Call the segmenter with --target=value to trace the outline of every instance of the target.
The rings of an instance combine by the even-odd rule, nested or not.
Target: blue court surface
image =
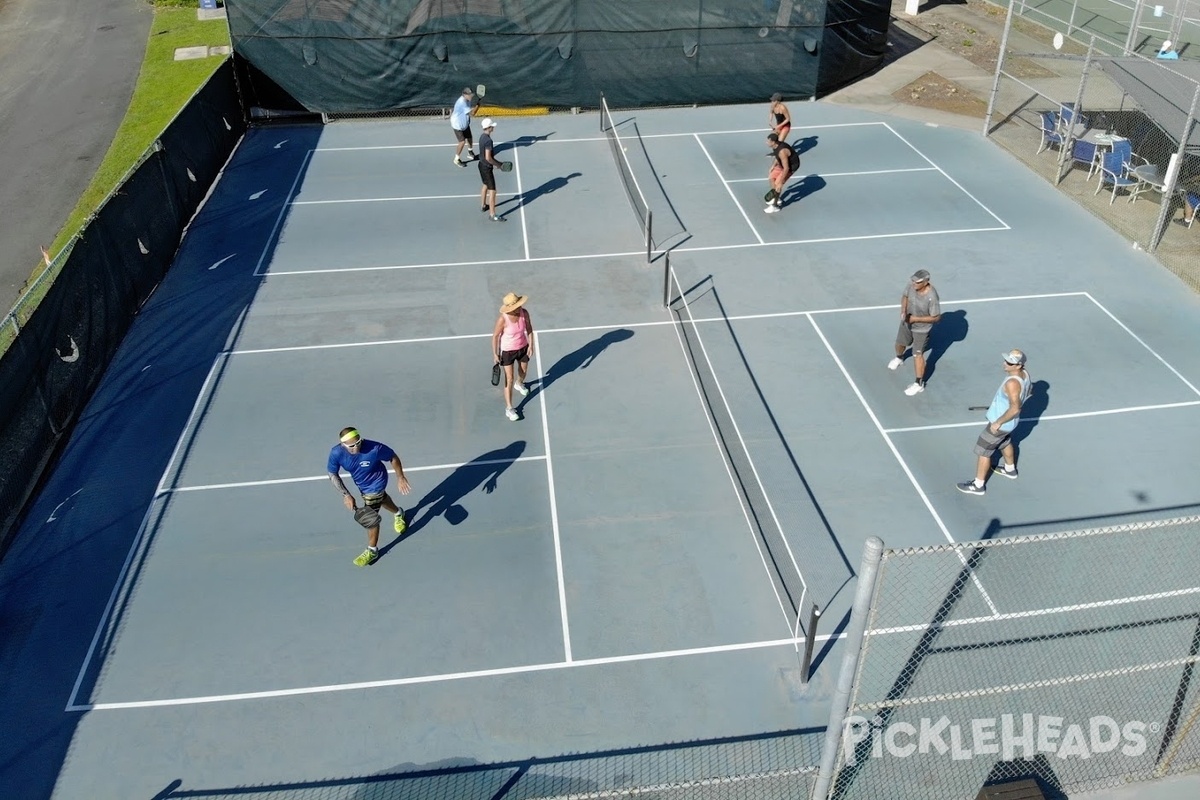
[[[353,787],[382,776],[789,731],[806,734],[815,766],[864,539],[878,535],[891,548],[977,539],[998,523],[1011,535],[1193,513],[1200,503],[1194,458],[1200,439],[1200,300],[1152,260],[980,136],[813,102],[797,107],[792,138],[804,160],[779,214],[763,214],[768,162],[759,106],[613,112],[634,175],[654,212],[655,260],[647,264],[643,234],[596,114],[501,119],[493,136],[514,171],[498,174],[500,224],[479,213],[479,171],[452,165],[453,140],[444,120],[267,127],[248,132],[189,231],[171,273],[146,305],[0,569],[3,674],[0,797],[355,796]],[[366,569],[351,564],[366,542],[325,475],[325,457],[346,425],[396,448],[410,482],[407,534],[397,537],[385,512],[381,559]],[[1036,385],[1017,433],[1020,479],[991,481],[982,498],[957,493],[954,483],[971,477],[981,414],[1003,376],[1000,353],[1021,347]],[[490,337],[502,296],[527,293],[537,342],[519,422],[506,420],[500,390],[489,385]],[[942,302],[924,393],[906,397],[912,360],[889,372],[901,292],[917,268],[929,269]],[[811,682],[803,683],[799,658],[811,632],[796,608],[821,607]],[[493,797],[500,784],[445,795]],[[1016,602],[1000,590],[978,602]]]

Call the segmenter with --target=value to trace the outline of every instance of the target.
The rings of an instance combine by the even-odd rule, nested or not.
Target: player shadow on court
[[[799,138],[789,144],[797,155],[801,155],[815,148],[819,142],[819,137],[815,135]]]
[[[512,196],[502,202],[497,202],[497,212],[501,207],[516,202],[515,206],[506,209],[500,216],[506,216],[533,202],[540,197],[567,186],[569,181],[574,178],[581,177],[582,173],[575,172],[564,177],[552,178],[539,186],[521,193]]]
[[[1021,444],[1039,424],[1041,415],[1045,413],[1050,401],[1049,391],[1050,383],[1044,380],[1036,380],[1032,383],[1030,395],[1022,405],[1019,417],[1020,421],[1011,434],[1011,440],[1016,451],[1017,462],[1019,465]]]
[[[787,185],[781,196],[783,206],[791,205],[824,188],[827,184],[825,180],[818,175],[812,174],[804,177],[798,181]]]
[[[481,486],[488,495],[496,490],[500,475],[522,455],[526,447],[525,441],[515,441],[506,447],[485,453],[460,466],[406,511],[408,527],[404,534],[399,535],[386,545],[380,548],[380,557],[384,556],[395,546],[419,531],[437,517],[442,516],[452,525],[460,525],[470,514],[461,504],[463,498]]]
[[[585,369],[610,345],[630,339],[635,333],[628,329],[618,329],[607,332],[572,352],[565,355],[552,365],[541,378],[525,382],[531,393],[522,400],[517,408],[520,412],[525,405],[560,378],[578,369]]]
[[[966,340],[969,329],[966,311],[961,309],[950,311],[944,311],[939,322],[934,325],[930,334],[929,347],[929,354],[926,359],[925,376],[926,383],[936,374],[938,360],[950,349],[952,344]]]
[[[529,147],[539,142],[546,141],[557,132],[552,132],[538,136],[530,135],[525,135],[513,140],[495,144],[494,151],[494,155],[498,155],[508,150]]]

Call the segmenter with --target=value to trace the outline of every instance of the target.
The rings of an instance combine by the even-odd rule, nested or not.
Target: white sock
[[[984,482],[977,478],[973,480],[973,484],[978,488],[982,488],[984,486]]]

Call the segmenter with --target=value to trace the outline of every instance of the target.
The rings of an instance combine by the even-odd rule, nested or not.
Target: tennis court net
[[[775,590],[790,626],[793,638],[805,637],[806,662],[811,653],[818,610],[808,581],[802,572],[776,507],[765,489],[762,477],[731,408],[729,395],[718,378],[714,362],[721,363],[727,349],[737,347],[722,335],[728,325],[712,287],[703,281],[685,291],[668,259],[668,298],[674,324],[707,412],[714,435],[721,449],[748,525],[756,536],[760,552],[770,571]],[[708,342],[701,334],[702,327],[709,332]]]
[[[600,109],[601,130],[607,137],[619,173],[628,198],[638,219],[643,234],[647,257],[647,261],[651,261],[653,246],[653,213],[633,171],[628,155],[627,144],[617,132],[606,99],[601,94]]]

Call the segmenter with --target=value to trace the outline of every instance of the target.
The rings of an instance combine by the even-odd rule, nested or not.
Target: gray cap
[[[1020,350],[1015,348],[1001,355],[1007,365],[1024,365],[1026,362],[1026,355]]]

